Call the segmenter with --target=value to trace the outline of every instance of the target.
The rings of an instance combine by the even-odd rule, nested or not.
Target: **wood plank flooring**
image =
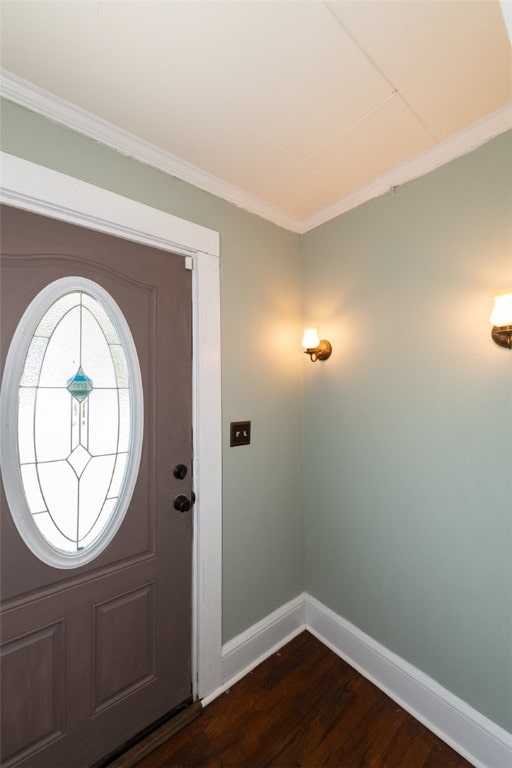
[[[304,632],[254,670],[229,691],[215,700],[190,724],[137,764],[137,768],[388,768],[470,768],[470,764],[310,634]]]

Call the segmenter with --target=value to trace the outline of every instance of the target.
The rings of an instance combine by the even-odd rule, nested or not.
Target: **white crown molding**
[[[42,115],[50,120],[80,133],[121,153],[153,167],[227,201],[293,232],[300,232],[301,223],[295,218],[225,181],[175,156],[99,117],[58,97],[3,69],[0,76],[0,92],[4,98]]]
[[[3,70],[0,77],[1,93],[4,98],[38,113],[53,121],[80,133],[137,160],[210,193],[292,232],[302,234],[374,198],[386,193],[391,189],[423,175],[471,151],[512,127],[512,101],[501,108],[423,153],[418,155],[356,191],[300,220],[215,176],[96,116],[52,94],[13,74]]]
[[[473,150],[512,127],[512,101],[501,108],[424,152],[403,163],[367,185],[351,193],[333,204],[323,208],[302,222],[301,234],[306,232],[368,201],[388,192],[395,187],[422,176]]]

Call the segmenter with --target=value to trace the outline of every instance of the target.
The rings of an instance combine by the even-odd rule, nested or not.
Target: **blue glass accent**
[[[93,382],[84,372],[81,365],[74,376],[67,381],[67,388],[71,395],[79,402],[85,400],[93,389]]]

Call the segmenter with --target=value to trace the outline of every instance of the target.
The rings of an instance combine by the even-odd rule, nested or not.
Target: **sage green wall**
[[[302,405],[301,356],[297,347],[301,324],[301,303],[297,237],[218,198],[131,159],[5,100],[1,109],[3,150],[221,232],[222,406],[223,410],[223,613],[224,641],[229,640],[303,591],[302,510]],[[245,447],[229,448],[229,421],[252,419],[252,445]]]
[[[323,336],[333,341],[333,354],[329,362],[305,365],[304,390],[305,491],[304,495],[306,590],[388,648],[412,663],[502,727],[512,731],[512,353],[491,341],[489,318],[492,292],[512,287],[511,134],[498,137],[472,153],[308,233],[301,239],[305,321],[319,325]]]
[[[512,622],[512,355],[491,342],[489,320],[492,291],[512,285],[511,178],[511,135],[502,136],[469,155],[329,223],[299,238],[194,187],[128,158],[11,103],[2,102],[2,149],[216,230],[221,233],[221,295],[224,456],[224,641],[231,639],[303,590],[303,529],[307,591],[502,726],[511,730]],[[299,244],[302,255],[304,321],[317,324],[335,347],[330,361],[313,365],[297,352],[301,315]],[[253,445],[229,449],[228,422],[247,418],[253,421]],[[302,377],[304,382],[304,530],[302,516]]]

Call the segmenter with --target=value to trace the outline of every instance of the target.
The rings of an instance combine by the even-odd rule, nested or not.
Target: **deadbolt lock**
[[[188,470],[187,466],[183,464],[179,464],[174,467],[173,474],[176,479],[178,479],[182,480],[186,477]]]

